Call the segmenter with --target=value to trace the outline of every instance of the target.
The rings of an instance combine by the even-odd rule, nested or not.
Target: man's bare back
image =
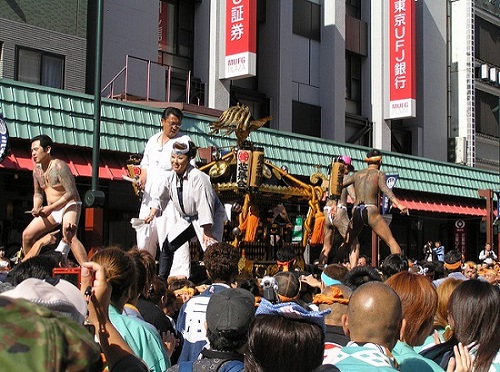
[[[357,172],[345,180],[344,185],[349,184],[354,184],[356,199],[355,205],[362,203],[366,205],[379,205],[378,201],[379,191],[380,191],[390,198],[395,196],[387,186],[385,173],[374,167],[370,168],[370,165],[368,168]]]
[[[385,173],[379,170],[382,162],[382,154],[377,150],[372,150],[368,152],[366,160],[368,164],[367,168],[347,177],[344,181],[344,187],[354,184],[356,199],[355,205],[356,207],[353,211],[353,216],[350,222],[344,243],[338,250],[343,251],[349,247],[352,241],[357,238],[365,225],[369,225],[372,229],[389,247],[392,254],[396,253],[401,254],[401,248],[393,236],[387,224],[379,212],[379,193],[382,192],[390,199],[394,207],[400,209],[400,214],[408,214],[408,208],[402,204],[400,202],[386,184],[386,177]]]

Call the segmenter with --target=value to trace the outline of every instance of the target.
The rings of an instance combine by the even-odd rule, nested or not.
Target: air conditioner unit
[[[480,68],[480,78],[483,80],[489,80],[489,66],[486,64],[482,64]]]
[[[466,164],[467,160],[467,149],[466,145],[467,145],[466,137],[455,137],[455,152],[456,154],[455,163]]]
[[[497,80],[498,74],[498,69],[495,67],[491,67],[489,71],[489,79],[492,83],[496,83],[499,81]]]

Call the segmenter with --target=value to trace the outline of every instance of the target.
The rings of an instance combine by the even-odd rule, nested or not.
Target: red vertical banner
[[[412,117],[416,117],[416,62],[415,47],[416,43],[415,20],[415,0],[390,0],[389,11],[389,64],[390,91],[389,104],[389,119]]]
[[[256,75],[256,50],[257,22],[257,0],[226,0],[225,44],[225,60],[224,77],[234,79],[247,77]]]
[[[167,15],[168,7],[166,1],[159,1],[159,7],[158,30],[158,51],[167,51]]]
[[[465,255],[466,247],[466,225],[464,220],[458,220],[455,222],[454,229],[454,245],[455,249],[459,251],[464,255]]]

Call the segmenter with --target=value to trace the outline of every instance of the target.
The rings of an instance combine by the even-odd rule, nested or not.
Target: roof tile
[[[38,108],[34,107],[27,107],[27,111],[28,121],[33,124],[38,124],[42,122],[40,118],[39,112]]]
[[[17,103],[18,104],[26,104],[26,91],[22,90],[14,90],[13,93],[13,98],[14,96],[13,102]]]
[[[60,110],[62,106],[61,107],[61,103],[59,97],[53,94],[50,94],[49,98],[50,100],[50,105],[52,109],[56,110]]]
[[[13,88],[6,86],[1,86],[0,93],[1,93],[2,101],[5,102],[13,102],[15,101],[13,95]]]
[[[60,97],[61,110],[69,112],[74,112],[73,106],[70,98],[68,97]]]
[[[28,122],[26,107],[18,104],[14,107],[15,115],[16,122],[17,121],[25,123]]]
[[[29,125],[26,123],[20,123],[20,124],[16,126],[16,131],[17,137],[24,138],[31,138],[33,137],[29,129]]]
[[[46,93],[39,93],[37,96],[37,101],[39,106],[43,108],[49,108],[50,106],[50,102],[49,95]]]
[[[0,108],[4,115],[11,136],[28,139],[40,133],[50,134],[55,142],[93,148],[93,96],[0,79]],[[384,171],[399,174],[399,180],[395,187],[403,189],[445,194],[478,199],[477,188],[498,188],[498,174],[468,167],[400,154],[384,153]],[[365,167],[364,158],[368,148],[263,128],[259,130],[251,133],[250,138],[254,143],[265,148],[265,156],[277,165],[287,164],[291,173],[308,176],[317,170],[316,165],[322,165],[321,171],[326,173],[326,167],[331,161],[332,155],[345,154],[350,155],[357,170]],[[158,132],[161,110],[119,101],[102,99],[100,148],[103,150],[121,151],[125,153],[142,153],[148,137]],[[228,138],[217,135],[208,136],[210,119],[186,113],[183,129],[199,147],[216,146],[228,149],[236,144],[234,133]]]

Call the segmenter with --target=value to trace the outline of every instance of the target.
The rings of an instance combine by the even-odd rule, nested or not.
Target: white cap
[[[21,298],[41,305],[58,312],[71,318],[82,325],[87,315],[87,304],[83,295],[77,287],[68,281],[61,279],[54,285],[41,279],[29,278],[17,285],[14,289],[3,292],[1,295],[12,298]]]

